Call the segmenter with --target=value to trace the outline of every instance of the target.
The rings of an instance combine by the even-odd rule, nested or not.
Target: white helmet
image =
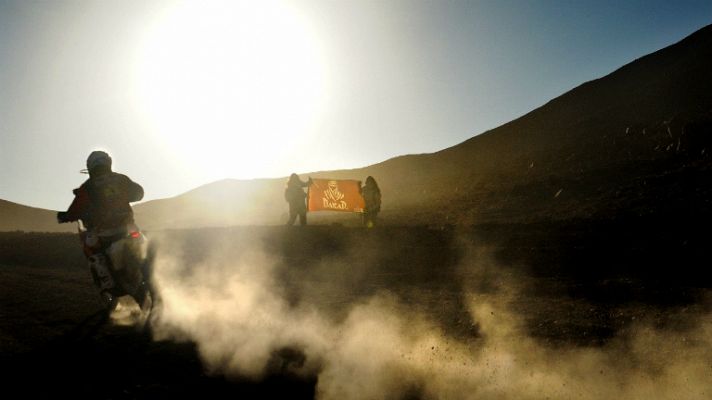
[[[106,152],[102,151],[93,151],[89,156],[87,160],[87,169],[91,171],[92,170],[97,167],[104,166],[110,169],[112,164],[112,160],[110,156]]]

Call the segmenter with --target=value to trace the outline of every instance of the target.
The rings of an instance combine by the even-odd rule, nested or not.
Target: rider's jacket
[[[113,172],[108,172],[100,176],[92,177],[83,183],[79,188],[74,190],[75,197],[67,212],[66,218],[70,221],[82,220],[88,229],[99,231],[122,227],[134,223],[132,210],[129,203],[142,200],[144,192],[143,188],[124,175]]]

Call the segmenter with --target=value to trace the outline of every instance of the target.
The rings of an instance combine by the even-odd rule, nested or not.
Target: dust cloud
[[[513,274],[504,274],[488,257],[464,257],[459,266],[460,295],[469,312],[470,324],[477,327],[477,333],[469,337],[454,335],[425,312],[401,299],[386,288],[347,303],[343,314],[328,313],[317,302],[295,304],[288,299],[287,291],[278,278],[280,258],[256,245],[237,252],[224,245],[216,245],[200,262],[190,265],[178,245],[170,249],[164,248],[157,263],[154,278],[161,295],[160,313],[155,316],[155,340],[187,340],[196,342],[208,373],[258,380],[271,373],[285,373],[317,378],[317,398],[324,399],[441,398],[446,399],[607,399],[706,399],[712,397],[712,315],[700,315],[684,330],[662,330],[642,322],[601,346],[547,345],[528,334],[521,311],[512,306],[514,299],[520,296],[521,281]]]

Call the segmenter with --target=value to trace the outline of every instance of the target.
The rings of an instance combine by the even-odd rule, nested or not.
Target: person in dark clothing
[[[365,206],[363,214],[363,225],[371,229],[376,223],[377,216],[380,211],[381,203],[381,192],[375,180],[372,176],[368,176],[363,187],[361,189],[361,193],[365,203]]]
[[[143,188],[124,175],[111,171],[112,162],[111,157],[103,151],[93,151],[87,159],[87,171],[90,177],[78,188],[73,191],[75,196],[68,210],[57,213],[57,222],[64,223],[81,220],[86,230],[80,234],[84,245],[84,253],[87,258],[92,276],[108,309],[112,311],[118,300],[111,292],[117,285],[110,267],[110,256],[105,253],[113,244],[131,232],[136,233],[138,229],[135,225],[130,203],[141,200],[144,194]],[[139,304],[143,303],[142,297],[134,297]]]
[[[124,175],[111,171],[112,162],[111,157],[103,151],[93,151],[87,159],[87,169],[90,177],[77,189],[73,191],[75,198],[66,212],[58,212],[57,219],[59,223],[71,222],[81,220],[88,230],[96,232],[99,236],[115,234],[117,230],[126,229],[127,225],[134,224],[133,212],[129,203],[139,201],[143,198],[144,192],[142,187]]]
[[[311,177],[307,182],[302,182],[296,173],[292,173],[287,183],[284,194],[285,198],[289,205],[289,219],[287,223],[288,226],[292,226],[295,222],[298,215],[300,221],[300,225],[304,226],[307,223],[306,218],[307,210],[306,199],[307,195],[302,188],[307,187],[312,183]]]

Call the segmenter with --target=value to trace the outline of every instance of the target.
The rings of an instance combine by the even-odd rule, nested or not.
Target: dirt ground
[[[312,309],[335,325],[343,324],[355,306],[386,293],[400,307],[431,321],[437,330],[458,343],[477,343],[485,333],[467,305],[500,294],[507,307],[522,323],[522,331],[544,349],[595,349],[605,347],[642,321],[662,332],[685,332],[712,310],[709,292],[712,281],[704,263],[709,253],[703,242],[682,237],[673,223],[660,230],[651,230],[647,220],[630,222],[592,221],[548,222],[524,225],[490,225],[464,229],[449,227],[380,227],[370,230],[336,226],[222,228],[148,233],[160,252],[180,260],[179,275],[189,279],[218,254],[221,259],[235,259],[254,250],[269,256],[274,290],[289,309]],[[0,341],[5,381],[29,397],[137,398],[179,396],[251,398],[315,398],[320,377],[318,373],[295,374],[290,366],[304,364],[306,355],[298,346],[275,347],[264,372],[258,379],[210,367],[201,351],[201,344],[189,337],[158,338],[149,323],[124,326],[104,316],[75,235],[60,234],[1,233],[0,238]],[[417,391],[405,391],[403,398],[429,397]]]

